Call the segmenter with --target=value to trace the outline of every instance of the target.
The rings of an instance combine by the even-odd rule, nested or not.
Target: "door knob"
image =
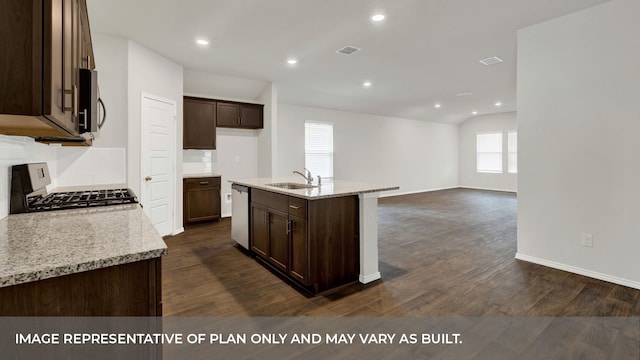
[[[146,181],[151,181],[152,179],[152,177],[151,176],[147,176],[143,179]]]

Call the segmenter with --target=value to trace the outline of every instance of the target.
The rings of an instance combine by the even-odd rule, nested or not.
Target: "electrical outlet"
[[[593,235],[591,234],[582,234],[581,241],[582,246],[585,247],[593,247]]]
[[[232,195],[231,193],[227,193],[226,195],[225,193],[226,203],[231,203],[232,201]]]

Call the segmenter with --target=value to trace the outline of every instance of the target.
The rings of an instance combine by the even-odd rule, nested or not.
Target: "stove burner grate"
[[[108,189],[106,190],[92,190],[54,193],[44,196],[36,196],[28,198],[29,208],[30,212],[53,210],[71,209],[113,205],[138,203],[138,199],[130,189]]]

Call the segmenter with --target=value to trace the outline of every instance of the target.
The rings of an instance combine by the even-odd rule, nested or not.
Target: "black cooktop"
[[[27,201],[28,203],[27,207],[29,212],[56,210],[71,209],[92,207],[114,205],[138,203],[137,196],[129,189],[124,188],[122,189],[91,190],[82,191],[62,192],[52,193],[44,196],[40,195],[36,196],[28,197]]]

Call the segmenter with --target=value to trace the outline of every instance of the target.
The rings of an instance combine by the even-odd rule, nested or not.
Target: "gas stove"
[[[123,189],[92,190],[84,191],[60,192],[55,192],[44,196],[40,195],[32,196],[27,198],[29,212],[56,210],[115,205],[138,203],[137,198],[133,192],[129,189]]]
[[[57,210],[89,208],[102,206],[131,204],[138,203],[138,199],[131,189],[121,188],[98,190],[82,190],[78,191],[46,193],[46,186],[51,183],[47,163],[34,163],[30,164],[16,165],[12,167],[11,195],[10,210],[11,214]]]

